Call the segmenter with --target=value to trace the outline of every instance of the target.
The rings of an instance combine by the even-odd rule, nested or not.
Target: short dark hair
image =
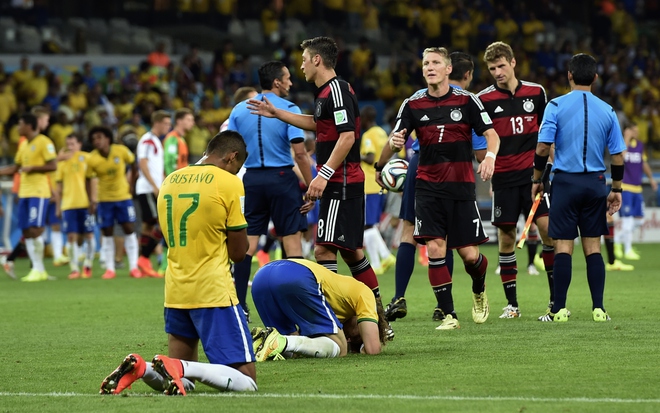
[[[37,116],[31,113],[25,113],[21,115],[19,119],[23,121],[23,123],[30,126],[33,130],[37,130],[37,124],[38,124],[37,120]]]
[[[183,107],[185,108],[176,109],[174,116],[174,120],[175,122],[184,118],[188,115],[194,115],[193,111],[191,109]]]
[[[226,130],[217,134],[209,141],[206,152],[208,155],[213,153],[219,156],[223,156],[230,152],[238,152],[238,158],[243,161],[247,158],[247,151],[245,142],[241,134],[232,130]]]
[[[165,119],[171,119],[171,114],[168,112],[164,110],[157,110],[151,114],[151,120],[152,124],[160,122],[164,120]]]
[[[307,49],[312,57],[317,54],[321,56],[323,63],[326,68],[333,69],[335,68],[337,62],[338,52],[338,47],[336,43],[331,37],[320,36],[310,39],[304,40],[300,46],[303,51]]]
[[[88,134],[88,138],[91,143],[92,140],[93,134],[100,133],[102,134],[109,139],[112,144],[113,138],[113,132],[108,127],[102,126],[94,126],[89,130]]]
[[[69,134],[66,139],[70,139],[71,138],[75,139],[81,144],[85,143],[84,142],[84,140],[82,136],[78,133],[74,133],[76,132]]]
[[[574,83],[580,86],[589,86],[594,82],[597,71],[597,61],[590,55],[582,53],[573,56],[569,62],[568,67],[568,71],[572,74]]]
[[[452,52],[449,56],[451,60],[452,67],[453,67],[452,71],[449,75],[449,79],[457,81],[461,81],[466,73],[474,70],[474,63],[471,56],[469,54],[462,52]]]
[[[261,65],[258,70],[258,74],[261,88],[263,90],[268,90],[272,89],[273,85],[275,79],[282,79],[283,74],[284,63],[280,61],[270,61]]]

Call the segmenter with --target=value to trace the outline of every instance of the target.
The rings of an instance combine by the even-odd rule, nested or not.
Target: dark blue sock
[[[606,275],[604,262],[601,253],[595,253],[587,256],[586,260],[587,278],[592,297],[593,307],[592,309],[599,308],[603,309],[603,299],[605,284],[605,275]]]
[[[247,311],[246,298],[251,269],[252,256],[246,255],[244,259],[240,262],[234,264],[234,274],[235,286],[238,299],[240,304],[242,305],[243,309]]]
[[[554,278],[554,303],[551,312],[556,314],[561,309],[566,307],[566,301],[568,288],[569,288],[572,276],[572,256],[566,253],[561,253],[559,254],[555,254],[553,280]]]
[[[402,242],[399,246],[397,253],[395,268],[395,298],[404,297],[409,282],[414,269],[416,246],[409,243]]]
[[[449,249],[446,250],[446,255],[445,260],[446,264],[445,264],[448,269],[450,275],[453,276],[454,262],[454,255],[453,250]]]

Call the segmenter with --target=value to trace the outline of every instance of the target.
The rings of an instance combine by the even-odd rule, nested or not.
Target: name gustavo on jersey
[[[203,183],[210,184],[214,179],[214,175],[210,173],[198,173],[194,174],[190,173],[191,174],[172,174],[169,178],[169,183],[177,184],[194,183]]]

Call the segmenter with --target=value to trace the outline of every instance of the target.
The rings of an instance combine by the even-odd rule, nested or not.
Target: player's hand
[[[543,195],[544,191],[544,187],[543,183],[537,183],[539,184],[533,183],[532,185],[531,196],[533,201],[538,193],[539,194]]]
[[[622,200],[622,196],[621,193],[610,192],[607,198],[607,202],[608,214],[611,216],[615,214],[620,209]]]
[[[494,166],[495,160],[490,157],[486,157],[479,165],[477,173],[480,174],[483,181],[491,180],[494,170]]]
[[[276,117],[277,109],[272,105],[268,99],[264,96],[262,100],[251,99],[247,101],[247,107],[251,112],[253,114],[260,115],[265,117],[274,118]]]
[[[33,167],[29,166],[22,166],[19,172],[24,173],[30,173],[32,171]]]
[[[305,198],[306,201],[315,201],[321,199],[323,193],[327,185],[327,181],[321,176],[317,175],[311,182],[308,188]]]
[[[305,214],[309,212],[313,209],[315,205],[315,201],[307,200],[306,200],[302,207],[299,210],[301,214]]]
[[[375,180],[376,182],[381,188],[386,189],[387,189],[384,185],[382,178],[381,172],[377,171],[376,170],[375,176]]]
[[[405,128],[397,132],[393,133],[389,140],[389,145],[391,150],[397,152],[402,149],[405,144],[405,140],[407,135],[407,131]]]
[[[97,211],[97,202],[90,202],[89,209],[88,207],[89,212],[91,215],[95,215]]]

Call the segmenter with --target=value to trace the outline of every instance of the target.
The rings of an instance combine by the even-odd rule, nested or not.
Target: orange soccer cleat
[[[180,360],[161,355],[156,355],[152,361],[152,366],[155,371],[168,380],[168,384],[165,389],[164,393],[168,395],[181,395],[185,396],[186,392],[182,381],[183,375],[183,366]]]
[[[104,274],[103,274],[101,278],[104,279],[112,279],[116,277],[116,275],[115,271],[110,270],[106,270]]]
[[[142,357],[137,354],[129,354],[115,370],[103,380],[100,389],[100,394],[120,394],[125,388],[130,388],[133,383],[143,377],[146,370],[146,364]]]
[[[256,255],[259,263],[259,267],[263,267],[265,265],[270,262],[270,257],[268,253],[262,250],[259,250]]]
[[[76,279],[80,278],[81,275],[79,271],[73,271],[68,275],[68,279]]]
[[[137,268],[131,269],[129,274],[131,278],[143,278],[144,276],[144,274]]]
[[[138,261],[138,266],[139,270],[142,272],[142,275],[147,277],[162,278],[158,274],[153,268],[151,262],[149,258],[143,256],[139,256]]]
[[[84,266],[83,269],[82,278],[91,278],[92,276],[92,268],[89,266]]]

